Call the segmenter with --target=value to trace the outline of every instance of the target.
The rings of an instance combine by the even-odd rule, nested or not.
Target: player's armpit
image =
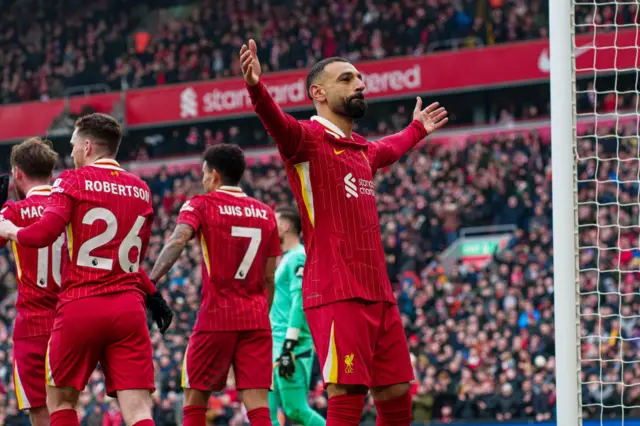
[[[270,310],[273,302],[275,289],[275,272],[276,266],[277,256],[272,256],[268,258],[266,267],[264,280],[265,282],[265,286],[267,290],[267,294],[268,308],[270,312]]]
[[[285,113],[275,101],[261,81],[253,86],[247,85],[247,89],[256,112],[270,136],[273,138],[281,154],[288,159],[293,157],[297,152],[302,139],[302,126],[295,118],[290,115]]]
[[[149,276],[152,282],[156,282],[168,272],[179,257],[187,243],[195,234],[194,229],[189,225],[180,222],[175,228],[172,235],[164,246]]]

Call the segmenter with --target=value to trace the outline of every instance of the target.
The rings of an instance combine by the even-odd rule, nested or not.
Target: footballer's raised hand
[[[418,96],[416,104],[413,114],[413,119],[419,121],[424,127],[428,134],[430,134],[444,126],[448,121],[448,113],[444,107],[440,107],[438,102],[433,103],[424,109],[422,109],[422,99]]]
[[[252,38],[248,43],[243,45],[240,51],[240,59],[242,71],[245,79],[248,85],[253,86],[259,82],[261,71],[261,66],[257,56],[257,47],[255,42]]]

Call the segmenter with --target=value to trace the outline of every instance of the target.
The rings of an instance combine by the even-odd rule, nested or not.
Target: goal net
[[[577,315],[577,376],[578,408],[576,424],[585,423],[607,425],[640,424],[640,142],[638,117],[640,112],[638,62],[639,58],[640,0],[570,0],[573,17],[572,58],[575,82],[574,125],[574,178],[575,264]]]

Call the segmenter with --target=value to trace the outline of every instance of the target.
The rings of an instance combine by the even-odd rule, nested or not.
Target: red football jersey
[[[268,258],[281,255],[280,242],[274,212],[266,205],[244,194],[240,188],[225,186],[206,195],[197,195],[183,205],[178,218],[178,223],[190,225],[196,232],[201,243],[203,256],[202,274],[201,307],[194,330],[207,331],[270,329],[270,322],[268,317],[267,296],[264,278]]]
[[[386,263],[382,244],[373,177],[376,171],[395,162],[409,149],[426,136],[426,129],[415,120],[405,130],[372,143],[355,133],[349,138],[334,124],[320,117],[299,121],[282,111],[262,83],[248,88],[256,111],[268,132],[274,139],[286,165],[288,179],[301,213],[303,228],[303,238],[307,256],[303,280],[303,301],[305,308],[327,304],[340,300],[358,298],[371,301],[396,302],[386,270]]]
[[[38,249],[22,246],[14,242],[10,243],[14,256],[18,290],[16,302],[16,316],[13,335],[16,339],[27,338],[46,335],[50,334],[55,316],[55,310],[61,283],[61,252],[64,239],[64,234],[51,246]],[[48,202],[51,191],[51,186],[34,186],[28,193],[25,199],[17,202],[8,201],[3,207],[0,213],[3,219],[9,220],[20,227],[28,226],[40,219]],[[2,246],[7,242],[3,239]]]
[[[138,268],[149,241],[153,216],[151,193],[146,183],[136,176],[122,169],[116,161],[103,159],[81,168],[63,172],[54,183],[51,196],[46,211],[57,214],[67,223],[66,240],[67,255],[63,256],[62,287],[59,297],[60,305],[79,298],[134,290],[140,291]]]

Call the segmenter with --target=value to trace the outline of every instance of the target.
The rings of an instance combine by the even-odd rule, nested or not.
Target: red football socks
[[[249,417],[249,422],[251,426],[272,426],[269,409],[268,407],[261,407],[252,410],[247,413],[248,419]],[[183,426],[187,426],[186,424]]]
[[[412,418],[412,399],[410,394],[407,393],[399,397],[384,401],[375,401],[377,415],[376,426],[407,426],[411,424]]]
[[[132,425],[134,426],[155,426],[154,421],[151,419],[144,419],[146,420],[141,420]]]
[[[206,406],[197,406],[193,405],[183,407],[183,426],[206,426]]]
[[[360,422],[365,401],[365,394],[352,394],[350,395],[340,395],[329,398],[328,403],[327,421],[325,426],[356,426],[360,424]]]
[[[78,413],[73,409],[65,409],[56,411],[50,414],[50,426],[79,426]]]

